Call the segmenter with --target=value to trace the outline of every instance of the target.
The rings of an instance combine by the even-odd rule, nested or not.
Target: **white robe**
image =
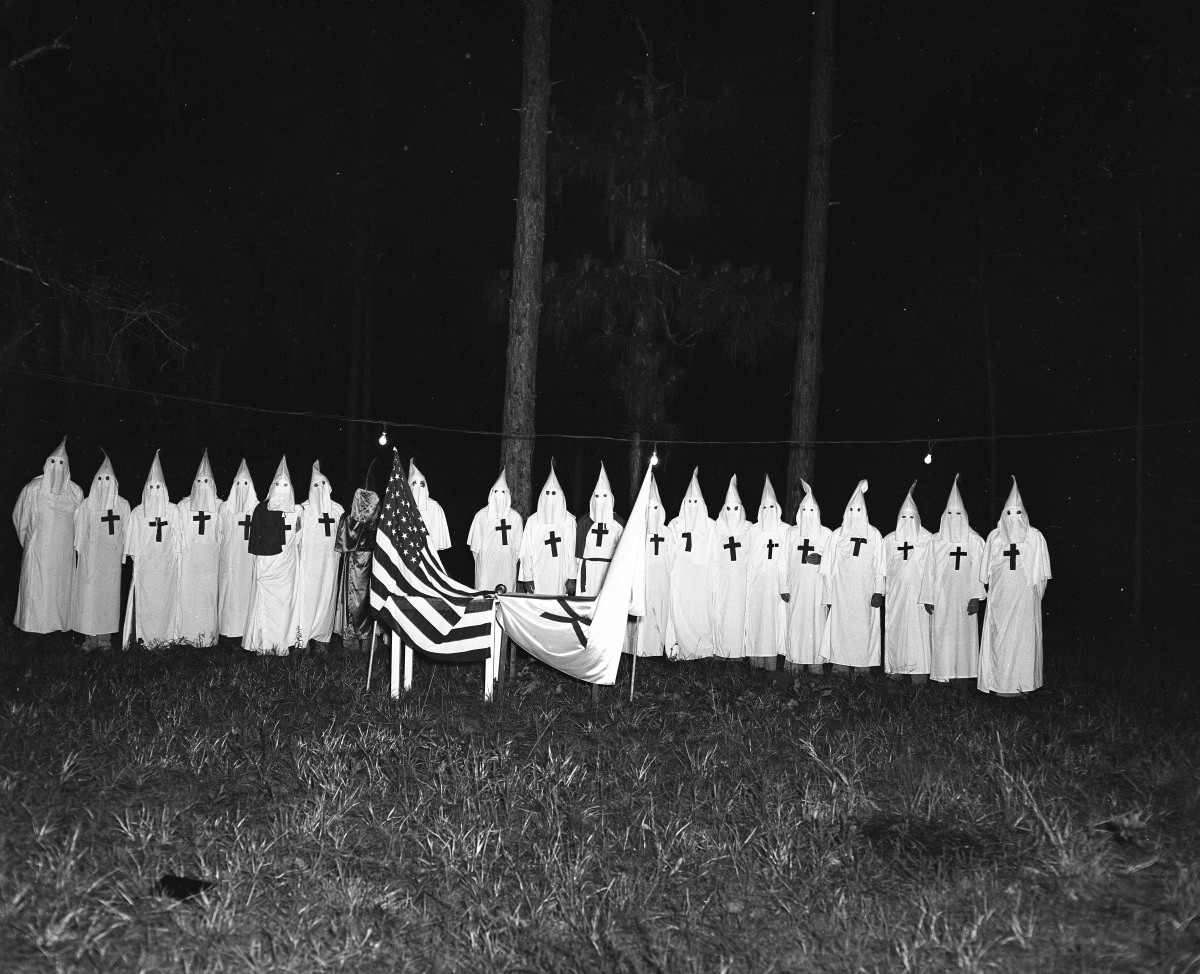
[[[744,521],[730,527],[719,518],[714,530],[715,552],[713,567],[713,594],[712,605],[713,655],[723,658],[744,658],[745,650],[749,558],[747,552],[751,524]]]
[[[44,633],[70,630],[75,557],[74,540],[75,511],[83,499],[83,492],[75,483],[69,482],[57,493],[40,490],[44,475],[38,475],[22,489],[13,513],[13,522],[23,549],[15,622],[17,628],[30,633]]]
[[[300,547],[304,527],[300,507],[292,511],[279,511],[289,528],[285,531],[283,549],[276,555],[254,555],[255,563],[248,611],[242,638],[242,648],[264,655],[289,656],[290,647],[299,643],[299,635],[292,626],[297,586]],[[264,509],[267,502],[259,504]]]
[[[311,498],[299,506],[303,529],[298,553],[297,582],[294,616],[291,629],[298,634],[295,645],[306,646],[310,639],[324,644],[331,639],[335,615],[338,571],[340,555],[336,548],[338,526],[344,513],[342,505],[331,500],[327,501],[328,511],[317,511]]]
[[[598,593],[606,576],[618,543],[624,531],[623,519],[613,515],[604,521],[595,522],[589,516],[578,523],[576,539],[576,566],[578,582],[577,596],[593,596]]]
[[[228,500],[222,503],[217,513],[219,558],[218,613],[220,635],[235,638],[242,637],[249,609],[250,594],[253,582],[254,560],[248,549],[250,523],[257,500],[252,494],[248,499],[246,509],[238,510],[238,505]]]
[[[189,495],[176,503],[180,527],[176,535],[179,546],[179,574],[178,595],[179,599],[178,640],[187,644],[200,647],[215,645],[219,634],[218,593],[220,554],[217,521],[218,500],[210,509],[193,508],[193,500]]]
[[[786,624],[786,606],[780,597],[781,591],[786,591],[786,571],[787,559],[786,538],[789,526],[781,521],[769,528],[763,528],[761,521],[751,527],[748,537],[748,563],[745,656],[754,658],[773,657],[784,652]]]
[[[86,500],[75,511],[74,540],[77,556],[74,585],[71,629],[86,635],[108,635],[119,631],[121,574],[126,530],[130,522],[131,509],[127,501],[117,495],[111,507],[97,508],[89,507]]]
[[[511,508],[500,516],[493,515],[487,506],[477,512],[473,519],[468,536],[468,545],[471,549],[475,559],[475,588],[480,591],[493,591],[497,585],[503,584],[510,593],[515,593],[516,573],[523,528],[523,520],[520,514]]]
[[[984,548],[983,539],[973,530],[968,532],[964,542],[952,542],[940,533],[933,535],[924,573],[919,601],[934,607],[931,623],[932,638],[930,679],[940,682],[977,677],[979,656],[979,615],[967,615],[968,602],[973,598],[983,600],[987,595],[979,578]]]
[[[677,517],[667,527],[669,556],[670,602],[666,641],[669,652],[682,661],[711,657],[714,652],[712,613],[714,575],[717,548],[715,522],[707,517],[697,517],[689,530],[681,517]]]
[[[571,514],[564,514],[562,519],[556,522],[543,522],[535,515],[525,523],[518,555],[520,564],[520,581],[532,583],[533,593],[545,595],[565,595],[567,579],[576,578],[576,520]]]
[[[1042,686],[1043,643],[1042,638],[1041,601],[1051,572],[1048,551],[1043,535],[1036,529],[1028,526],[1025,538],[1018,542],[1008,539],[999,527],[990,533],[985,546],[979,577],[988,587],[979,664],[978,689],[985,692],[1014,693],[1029,692]]]
[[[636,645],[637,656],[663,656],[667,646],[667,633],[670,602],[670,569],[669,542],[665,526],[652,526],[647,530],[645,572],[645,615],[639,620]]]
[[[123,645],[128,645],[131,635],[149,648],[162,647],[175,641],[178,636],[179,609],[178,596],[179,570],[179,544],[176,534],[180,521],[177,504],[167,503],[161,516],[148,517],[142,504],[132,510],[125,540],[125,556],[133,561],[133,578],[128,597],[123,635]]]
[[[867,667],[881,665],[880,611],[870,605],[872,595],[884,593],[886,560],[882,537],[877,529],[869,525],[863,530],[845,532],[842,526],[832,532],[828,556],[822,558],[820,569],[826,581],[825,602],[830,608],[821,644],[821,658],[837,665]]]
[[[915,540],[900,541],[895,531],[884,538],[883,547],[887,557],[885,602],[884,671],[889,674],[926,675],[931,671],[931,620],[920,601],[921,587],[933,537],[927,529],[919,528]]]
[[[816,665],[822,662],[820,650],[829,610],[825,599],[826,579],[821,573],[820,564],[811,564],[807,559],[812,553],[821,556],[822,561],[829,556],[832,533],[827,527],[819,526],[807,536],[800,526],[789,527],[785,538],[786,552],[786,586],[783,590],[789,593],[784,654],[789,662],[804,665]]]
[[[433,551],[438,552],[451,547],[451,541],[446,517],[443,509],[437,500],[426,499],[423,504],[418,503],[418,508],[428,532],[430,546]]]

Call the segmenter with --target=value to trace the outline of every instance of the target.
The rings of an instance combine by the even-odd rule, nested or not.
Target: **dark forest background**
[[[497,473],[506,327],[486,307],[512,256],[522,14],[519,3],[145,2],[138,0],[10,0],[0,6],[0,351],[0,495],[12,501],[65,433],[75,480],[86,488],[105,448],[132,504],[158,447],[174,498],[186,492],[205,446],[224,484],[245,455],[261,491],[286,451],[300,497],[318,457],[344,504],[363,475],[383,422],[403,457],[415,456],[447,512],[456,545],[450,567],[469,578],[465,531]],[[1015,473],[1034,522],[1048,537],[1055,574],[1046,612],[1079,638],[1128,632],[1141,563],[1145,636],[1158,645],[1187,642],[1176,607],[1195,597],[1197,373],[1200,248],[1200,13],[1184,3],[979,2],[954,10],[873,1],[838,7],[828,284],[815,495],[834,526],[857,479],[869,477],[871,521],[886,533],[913,478],[925,525],[934,528],[956,471],[976,530],[987,534]],[[706,219],[664,228],[661,256],[674,267],[796,278],[806,154],[809,10],[798,4],[560,3],[553,10],[551,129],[585,131],[629,90],[646,54],[633,15],[653,43],[657,74],[682,97],[726,106],[728,122],[680,146],[680,166],[708,195]],[[789,425],[792,348],[786,337],[711,333],[682,350],[670,404],[675,439],[711,442],[660,445],[659,480],[668,509],[676,506],[695,465],[714,509],[735,472],[747,507],[756,509],[764,473],[783,491],[786,445]],[[600,343],[542,341],[534,488],[553,457],[578,514],[604,461],[614,484],[624,484],[623,416]],[[565,184],[549,206],[545,257],[560,267],[613,255],[594,190]],[[11,531],[0,543],[0,583],[14,596],[19,550]]]

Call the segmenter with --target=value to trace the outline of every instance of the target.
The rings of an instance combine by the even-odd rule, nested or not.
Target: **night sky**
[[[926,525],[934,529],[956,470],[975,528],[986,535],[1015,473],[1034,522],[1049,538],[1057,584],[1128,611],[1136,444],[1132,430],[999,441],[999,485],[990,476],[984,314],[992,330],[999,434],[1124,428],[1137,422],[1138,277],[1144,290],[1146,423],[1195,420],[1200,192],[1200,16],[1190,4],[1014,0],[954,6],[863,1],[837,9],[829,254],[819,439],[914,442],[822,446],[814,486],[828,525],[835,526],[856,480],[868,476],[871,519],[885,534],[912,479]],[[491,432],[500,429],[506,323],[488,318],[485,296],[512,261],[523,8],[515,2],[154,2],[18,0],[3,13],[4,64],[59,35],[70,50],[53,50],[2,73],[7,208],[0,257],[70,279],[82,271],[117,275],[170,298],[194,347],[182,361],[134,345],[117,382],[132,388],[286,411],[346,413],[347,328],[357,268],[372,265],[371,419]],[[653,43],[657,76],[694,100],[728,99],[732,121],[685,146],[681,168],[708,191],[710,214],[701,224],[667,227],[659,237],[667,263],[766,267],[798,286],[806,149],[811,11],[797,3],[559,2],[551,32],[552,128],[584,129],[645,64],[635,14]],[[103,446],[114,456],[124,495],[135,504],[155,447],[161,447],[173,497],[185,492],[206,444],[224,484],[245,452],[261,492],[285,449],[301,494],[318,455],[345,504],[362,470],[343,471],[344,424],[159,401],[3,374],[7,495],[13,499],[65,431],[70,433],[74,479],[86,488]],[[554,454],[578,514],[603,458],[616,485],[625,483],[622,415],[596,347],[557,349],[544,340],[539,362],[538,433],[607,436],[614,440],[544,439],[535,454],[535,490]],[[765,345],[754,363],[731,363],[713,335],[686,355],[671,414],[681,439],[756,441],[788,437],[793,346]],[[1162,579],[1173,571],[1180,513],[1196,521],[1194,425],[1154,427],[1146,436],[1147,571]],[[392,442],[417,456],[459,545],[497,470],[497,438],[393,429]],[[663,497],[673,510],[696,463],[713,509],[736,471],[747,507],[755,511],[764,472],[783,495],[785,446],[673,446],[661,448]],[[545,259],[567,266],[584,254],[612,256],[594,192],[570,187],[549,202]],[[65,360],[56,338],[35,336],[3,354],[5,368],[95,379],[95,363]],[[9,343],[41,296],[23,271],[0,265]]]

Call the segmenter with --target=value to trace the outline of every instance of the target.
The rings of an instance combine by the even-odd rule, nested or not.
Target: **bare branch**
[[[33,268],[23,265],[17,263],[1,256],[0,257],[0,262],[17,270],[36,276],[36,274]]]
[[[35,47],[11,60],[7,66],[11,71],[45,54],[55,51],[64,50],[70,50],[69,46],[63,43],[63,39],[71,30],[67,29],[51,41],[45,44]]]

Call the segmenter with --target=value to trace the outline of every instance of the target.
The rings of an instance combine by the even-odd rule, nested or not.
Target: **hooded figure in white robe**
[[[539,495],[536,510],[525,523],[519,553],[519,580],[527,584],[533,593],[544,595],[566,595],[568,580],[576,578],[576,518],[567,511],[564,492],[556,475],[552,459],[549,475]]]
[[[217,516],[221,503],[206,449],[188,495],[177,502],[179,517],[178,539],[180,551],[179,599],[180,604],[178,637],[181,642],[200,647],[216,645],[219,633],[218,597],[219,593],[220,551],[217,523]]]
[[[737,487],[737,478],[734,474],[729,483],[724,503],[716,522],[716,554],[713,573],[713,627],[714,655],[723,658],[744,658],[745,651],[748,567],[747,545],[750,529]]]
[[[250,531],[254,509],[259,502],[252,477],[243,457],[226,500],[218,508],[217,529],[220,562],[218,596],[219,634],[235,639],[242,637],[248,612],[250,595],[253,580],[254,558],[249,551]]]
[[[13,521],[23,552],[15,621],[17,628],[30,633],[45,633],[70,630],[75,557],[74,538],[75,512],[84,499],[81,487],[71,482],[65,437],[45,462],[42,474],[34,478],[22,489],[13,513]]]
[[[712,610],[715,562],[718,551],[716,525],[709,515],[698,480],[698,468],[696,468],[676,518],[667,527],[670,580],[670,611],[667,630],[667,652],[672,659],[689,660],[711,657],[714,652]]]
[[[579,523],[576,534],[577,594],[581,596],[593,596],[598,593],[606,575],[618,542],[623,533],[625,520],[614,513],[614,498],[605,468],[602,462],[600,473],[589,503],[589,515]]]
[[[522,537],[523,520],[520,514],[511,507],[511,497],[503,468],[490,491],[487,505],[475,514],[468,535],[468,543],[475,560],[475,588],[481,591],[492,591],[501,584],[511,593],[516,591],[517,565]]]
[[[987,607],[984,620],[977,687],[980,691],[1009,695],[1031,692],[1041,686],[1043,657],[1041,603],[1051,572],[1047,543],[1041,533],[1031,526],[1014,477],[1012,488],[997,526],[987,537],[979,578],[987,587]]]
[[[763,661],[772,670],[777,656],[784,652],[786,617],[786,606],[779,593],[786,590],[786,537],[789,527],[782,519],[782,511],[768,475],[765,479],[756,521],[750,528],[747,541],[748,561],[745,655],[751,659]]]
[[[636,650],[637,656],[661,656],[665,653],[670,600],[670,567],[669,544],[665,512],[653,473],[651,471],[646,520],[645,581],[645,614],[638,623]]]
[[[436,552],[451,548],[451,541],[446,517],[442,506],[430,497],[426,477],[416,466],[414,459],[410,459],[408,482],[417,507],[421,514],[428,532],[430,548]]]
[[[783,590],[788,594],[785,654],[790,667],[807,666],[812,673],[823,669],[821,646],[829,612],[825,597],[827,581],[820,568],[831,549],[832,531],[822,525],[820,510],[809,485],[801,479],[804,495],[797,510],[795,526],[789,528],[785,540],[787,553],[786,586]]]
[[[179,608],[178,594],[180,545],[178,535],[181,523],[177,505],[170,502],[157,450],[141,494],[141,502],[131,513],[125,540],[125,557],[133,562],[132,582],[127,600],[122,645],[128,646],[134,639],[148,648],[167,646],[178,638]]]
[[[299,549],[298,580],[293,621],[289,629],[299,633],[296,644],[304,648],[311,640],[322,645],[330,641],[334,628],[338,570],[340,556],[336,548],[338,526],[344,513],[343,507],[331,498],[331,486],[316,460],[312,468],[308,497],[300,507],[303,530]]]
[[[979,654],[979,602],[987,596],[980,576],[984,547],[983,538],[971,528],[959,491],[957,474],[939,525],[939,532],[933,536],[922,582],[920,600],[931,617],[932,637],[930,679],[941,682],[977,678]]]
[[[242,640],[243,649],[265,655],[289,655],[290,647],[299,643],[300,635],[292,625],[296,595],[303,520],[294,498],[294,490],[285,455],[281,460],[269,489],[267,499],[258,504],[252,516],[249,550],[255,558],[252,590]]]
[[[931,549],[932,534],[922,527],[919,511],[913,497],[914,481],[898,513],[896,530],[884,538],[884,547],[887,557],[885,598],[884,669],[889,676],[910,675],[917,683],[927,679],[931,665],[931,625],[929,616],[920,600],[922,583]]]
[[[84,649],[109,648],[112,634],[120,630],[120,588],[125,536],[130,520],[131,509],[127,501],[119,495],[119,484],[110,460],[106,454],[85,499],[76,509],[74,519],[74,544],[77,555],[74,584],[71,628],[86,636]]]
[[[826,582],[824,599],[830,609],[821,644],[821,657],[840,669],[850,667],[860,671],[881,664],[880,610],[885,583],[886,555],[881,534],[869,523],[865,501],[868,483],[864,480],[859,482],[846,507],[841,525],[832,532],[828,556],[822,559],[820,570]]]

